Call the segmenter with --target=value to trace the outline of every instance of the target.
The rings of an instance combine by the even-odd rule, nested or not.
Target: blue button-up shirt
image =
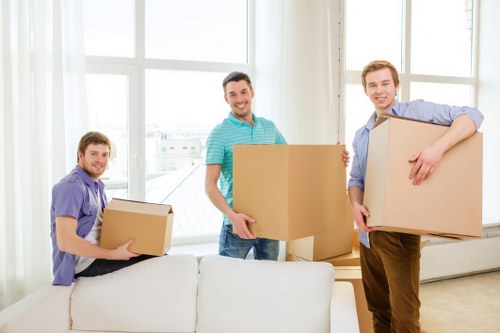
[[[72,171],[53,187],[52,192],[51,215],[51,236],[53,248],[53,271],[54,277],[53,284],[69,286],[74,281],[75,267],[75,255],[60,250],[57,244],[55,219],[58,217],[65,216],[74,217],[77,221],[77,227],[76,232],[79,237],[85,238],[91,230],[98,215],[99,205],[104,210],[107,200],[104,191],[104,184],[101,180],[96,181],[91,178],[78,164]]]
[[[400,102],[396,101],[392,109],[389,113],[395,115],[424,121],[435,124],[441,125],[450,126],[457,117],[463,115],[469,116],[474,122],[478,130],[484,118],[480,111],[475,108],[464,106],[452,106],[441,104],[437,104],[420,100],[416,100],[409,102]],[[353,143],[354,156],[348,184],[348,188],[355,186],[364,191],[369,139],[369,134],[375,123],[376,119],[376,112],[369,119],[367,123],[356,132]],[[368,234],[360,231],[359,236],[360,242],[369,248]]]

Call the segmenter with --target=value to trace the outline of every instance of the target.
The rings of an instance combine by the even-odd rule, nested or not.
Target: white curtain
[[[85,105],[83,41],[81,0],[2,0],[0,11],[0,62],[1,66],[0,85],[0,280],[0,310],[29,293],[52,281],[51,267],[50,216],[51,186],[67,173],[66,158],[68,153],[76,156],[76,139],[69,133],[75,133],[75,128],[85,126],[84,111]]]
[[[340,92],[340,0],[256,0],[255,10],[256,14],[255,53],[255,112],[276,122],[290,144],[331,144],[339,140]]]

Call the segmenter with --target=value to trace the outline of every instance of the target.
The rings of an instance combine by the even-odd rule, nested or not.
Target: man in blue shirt
[[[273,122],[263,118],[255,116],[252,112],[252,102],[254,91],[249,76],[241,72],[231,72],[223,81],[224,98],[229,105],[231,110],[227,118],[213,129],[207,140],[206,173],[205,190],[210,200],[224,215],[222,228],[219,240],[219,254],[226,256],[238,258],[245,258],[253,247],[254,259],[277,260],[279,253],[279,241],[262,238],[255,238],[248,229],[247,223],[256,222],[253,218],[241,212],[236,212],[232,209],[233,199],[233,144],[287,144],[285,139]],[[220,189],[216,186],[220,177]]]
[[[362,82],[365,93],[374,105],[375,111],[366,124],[357,131],[353,142],[354,158],[348,186],[348,190],[355,221],[360,233],[361,249],[361,264],[364,288],[369,309],[372,313],[375,333],[420,333],[419,315],[420,303],[419,299],[420,267],[420,236],[393,232],[374,231],[366,226],[366,219],[369,215],[369,209],[363,205],[363,201],[369,134],[378,116],[385,113],[422,120],[436,124],[450,126],[446,133],[432,144],[408,158],[414,165],[409,175],[409,181],[418,186],[430,176],[445,153],[456,144],[475,133],[483,121],[483,115],[476,108],[443,105],[417,100],[405,103],[396,101],[399,84],[398,73],[394,66],[386,61],[373,61],[365,67],[362,73]]]
[[[106,136],[98,132],[88,132],[80,140],[77,153],[77,164],[71,172],[53,187],[51,209],[51,236],[53,248],[53,261],[54,285],[70,285],[77,276],[93,276],[106,274],[140,261],[152,257],[145,255],[138,255],[127,250],[133,239],[114,249],[106,249],[99,246],[100,233],[103,214],[107,201],[104,189],[104,184],[99,178],[105,171],[107,167],[111,149],[111,143]]]

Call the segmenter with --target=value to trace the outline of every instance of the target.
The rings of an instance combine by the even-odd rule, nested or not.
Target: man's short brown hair
[[[103,144],[108,146],[109,148],[110,154],[111,152],[111,142],[107,136],[99,132],[93,131],[89,132],[87,132],[80,140],[78,147],[77,156],[77,164],[79,161],[78,155],[80,152],[84,155],[87,148],[90,144]]]
[[[399,85],[399,79],[397,70],[394,65],[393,66],[390,62],[383,60],[374,60],[364,67],[361,77],[362,81],[363,88],[366,93],[366,77],[368,73],[380,70],[386,68],[390,70],[394,83],[396,87]]]
[[[226,87],[229,82],[238,82],[242,80],[246,81],[250,89],[253,90],[251,80],[247,73],[242,72],[234,71],[230,73],[224,78],[222,85],[224,92],[225,96],[226,94]]]

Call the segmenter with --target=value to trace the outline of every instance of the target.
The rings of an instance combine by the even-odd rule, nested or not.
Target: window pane
[[[454,84],[428,83],[412,82],[410,88],[411,99],[423,99],[432,102],[451,105],[456,105],[460,106],[471,105],[472,88],[470,85]]]
[[[128,124],[127,116],[128,112],[128,78],[124,75],[112,75],[88,74],[86,78],[87,90],[87,99],[90,129],[99,131],[108,136],[112,143],[111,152],[111,156],[107,170],[101,178],[106,185],[106,194],[110,200],[112,197],[123,198],[127,198],[128,192]]]
[[[83,0],[84,14],[84,27],[85,49],[86,55],[109,56],[130,57],[134,55],[134,50],[135,4],[135,0]]]
[[[471,76],[472,36],[472,0],[467,1],[447,0],[419,0],[412,2],[412,70],[413,74],[424,74],[458,76]]]
[[[204,190],[205,167],[204,163],[206,138],[213,127],[227,117],[229,109],[223,97],[222,80],[228,73],[193,72],[187,71],[146,70],[146,201],[172,204],[176,215],[173,230],[174,237],[198,234],[219,234],[223,216],[209,201]]]
[[[145,53],[147,58],[240,63],[247,63],[247,0],[185,0],[181,1],[171,0],[146,0],[145,39]]]
[[[401,29],[402,25],[402,0],[384,0],[382,6],[380,1],[366,0],[351,0],[345,1],[346,11],[346,34],[345,38],[346,50],[346,70],[360,70],[371,61],[377,59],[389,60],[399,70],[401,70],[401,52],[402,46],[401,39],[402,33]]]

